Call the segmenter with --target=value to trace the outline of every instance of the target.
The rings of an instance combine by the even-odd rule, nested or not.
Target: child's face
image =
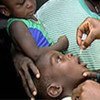
[[[35,12],[36,8],[36,0],[6,0],[4,1],[7,6],[8,9],[11,15],[11,16],[15,17],[26,18],[31,18]]]
[[[87,71],[86,64],[81,63],[79,59],[79,58],[76,57],[70,54],[63,55],[63,54],[56,51],[51,51],[47,53],[43,59],[42,59],[45,64],[43,65],[45,65],[47,70],[46,69],[46,74],[50,74],[51,76],[55,77],[55,78],[58,82],[60,79],[61,85],[62,83],[65,84],[69,82],[69,85],[71,82],[74,86],[74,84],[78,85],[80,81],[80,80],[84,80],[84,76],[83,78],[82,73],[85,71]]]
[[[41,56],[40,57],[38,61],[37,60],[36,64],[41,74],[41,76],[39,80],[38,81],[37,80],[35,84],[37,88],[39,96],[37,96],[41,98],[41,94],[42,96],[43,97],[47,99],[48,98],[54,97],[53,98],[57,97],[62,98],[66,96],[70,96],[72,94],[72,90],[76,87],[81,83],[85,81],[87,79],[82,76],[83,72],[88,71],[88,70],[85,65],[86,64],[81,63],[79,59],[79,58],[76,57],[70,54],[63,55],[62,53],[55,51],[50,51],[46,53]]]

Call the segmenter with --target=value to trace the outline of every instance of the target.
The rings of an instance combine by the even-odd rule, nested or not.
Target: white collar
[[[65,97],[61,100],[72,100],[72,98],[70,97]]]

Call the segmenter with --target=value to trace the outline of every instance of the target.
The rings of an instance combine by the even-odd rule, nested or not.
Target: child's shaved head
[[[87,69],[83,64],[81,64],[80,60],[76,57],[72,55],[68,54],[70,55],[63,55],[63,54],[56,51],[50,51],[42,55],[36,63],[36,67],[37,66],[39,70],[41,75],[40,79],[38,79],[34,78],[33,80],[37,89],[38,93],[37,95],[37,99],[46,99],[50,100],[54,99],[57,100],[61,99],[66,96],[71,96],[72,90],[82,82],[85,80],[83,76],[82,75],[83,72],[88,70]]]
[[[45,59],[47,59],[46,54],[43,54],[38,60],[36,63],[36,65],[40,71],[41,75],[40,79],[39,80],[35,78],[34,80],[33,78],[34,82],[34,83],[38,91],[37,99],[39,96],[40,98],[38,99],[43,99],[48,98],[47,90],[47,86],[48,87],[51,82],[52,84],[52,75],[49,73],[50,71],[51,70],[47,68],[50,67],[49,64],[48,60]],[[49,70],[49,71],[48,72],[48,70]],[[48,85],[48,83],[49,83],[49,84]]]

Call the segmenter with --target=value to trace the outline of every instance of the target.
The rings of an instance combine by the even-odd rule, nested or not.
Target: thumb
[[[91,44],[95,39],[95,35],[92,33],[94,32],[90,32],[86,38],[83,42],[83,44],[86,48],[91,45]]]
[[[84,72],[83,75],[84,77],[91,78],[96,78],[97,76],[97,72],[92,72],[86,71],[88,72]]]

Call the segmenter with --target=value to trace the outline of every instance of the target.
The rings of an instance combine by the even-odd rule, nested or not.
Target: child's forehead
[[[39,59],[39,64],[41,62],[49,65],[51,61],[51,57],[52,59],[53,55],[56,55],[60,53],[56,51],[50,51],[48,52],[47,52],[41,55],[41,57]]]
[[[41,55],[36,63],[37,63],[37,66],[42,67],[46,67],[47,69],[52,67],[56,65],[52,62],[54,62],[55,59],[56,61],[57,56],[61,54],[62,54],[62,53],[55,51],[48,51],[50,52],[45,52],[45,53]]]
[[[51,51],[47,52],[44,56],[44,59],[49,60],[55,55],[61,54],[59,52],[55,51]]]
[[[59,52],[57,51],[50,51],[46,53],[42,58],[44,59],[44,64],[45,62],[48,66],[52,66],[52,58],[54,58],[62,53]]]

